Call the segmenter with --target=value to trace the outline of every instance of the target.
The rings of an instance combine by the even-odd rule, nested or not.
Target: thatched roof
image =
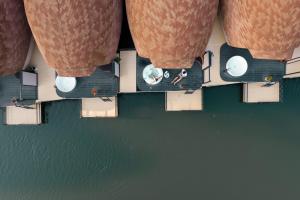
[[[191,67],[196,57],[200,57],[203,55],[212,31],[213,23],[217,13],[218,4],[218,0],[182,0],[178,1],[170,0],[149,0],[145,1],[137,0],[126,0],[128,20],[136,48],[139,55],[146,58],[150,58],[151,62],[157,67],[168,68],[182,68]]]
[[[221,8],[224,21],[224,29],[227,41],[231,46],[243,48],[248,48],[253,56],[253,57],[258,58],[281,60],[286,60],[291,58],[295,47],[300,45],[300,0],[242,0],[221,0]]]
[[[122,12],[122,0],[91,0],[73,1],[69,0],[63,1],[41,0],[24,0],[27,17],[34,36],[38,46],[44,58],[49,66],[55,68],[59,75],[64,76],[73,76],[78,77],[91,75],[95,70],[97,66],[104,65],[112,62],[116,54],[120,35]]]
[[[25,14],[23,0],[0,0],[0,75],[8,75],[13,74],[21,70],[24,66],[27,56],[29,48],[31,36],[30,28],[29,28]]]

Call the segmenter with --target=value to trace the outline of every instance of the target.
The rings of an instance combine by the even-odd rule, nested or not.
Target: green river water
[[[300,123],[299,119],[300,107],[300,80],[285,80],[283,104],[257,104],[251,105],[241,103],[241,85],[230,86],[204,89],[205,112],[188,112],[168,113],[164,112],[164,94],[131,94],[119,96],[119,119],[79,119],[80,106],[79,101],[65,101],[46,104],[47,123],[40,126],[22,126],[16,127],[0,126],[0,200],[135,200],[181,200],[185,199],[226,200],[292,200],[300,198]]]

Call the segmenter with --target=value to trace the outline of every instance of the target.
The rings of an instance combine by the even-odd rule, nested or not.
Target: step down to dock
[[[123,50],[121,51],[120,52],[120,93],[136,93],[136,56],[137,54],[135,50]]]
[[[198,90],[195,91],[195,92],[191,94],[184,91],[169,91],[165,93],[165,110],[168,111],[199,111],[203,110],[203,98],[202,89]]]
[[[32,109],[27,108],[23,108],[19,107],[11,106],[6,107],[5,111],[4,122],[7,125],[37,125],[42,124],[42,114],[41,103],[37,103],[37,104],[30,106],[28,106]]]
[[[110,101],[104,101],[100,98],[83,98],[82,100],[81,117],[84,118],[113,118],[118,117],[118,108],[117,97],[112,97],[111,96]]]
[[[265,103],[280,102],[280,83],[276,83],[273,85],[269,86],[265,86],[266,84],[267,83],[260,82],[258,83],[245,83],[243,86],[243,102],[246,103]]]

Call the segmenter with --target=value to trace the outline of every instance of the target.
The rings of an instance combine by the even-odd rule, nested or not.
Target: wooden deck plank
[[[82,101],[81,117],[84,118],[113,118],[118,116],[118,110],[117,101],[117,97],[109,98],[113,101],[109,102],[104,102],[102,99],[98,98],[83,98]]]
[[[224,85],[233,84],[236,82],[227,82],[223,80],[222,79],[220,75],[220,49],[223,44],[226,43],[225,37],[221,25],[221,20],[218,18],[216,18],[213,29],[212,34],[209,40],[206,50],[213,52],[212,63],[210,76],[211,80],[211,82],[203,85],[205,87],[217,86]],[[207,67],[203,64],[203,68]],[[205,76],[205,80],[207,79]],[[204,74],[207,75],[207,73]]]
[[[196,90],[193,94],[185,94],[185,91],[170,91],[165,93],[166,97],[165,98],[165,107],[166,111],[199,111],[203,110],[203,100],[202,89],[198,89],[200,90]]]
[[[36,104],[31,106],[34,109],[28,109],[12,106],[10,106],[6,107],[6,120],[5,124],[10,125],[38,125],[42,123],[42,121],[41,104],[39,103]]]
[[[243,86],[243,101],[246,103],[261,103],[276,102],[280,102],[280,83],[276,83],[275,85],[268,87],[262,87],[267,83],[245,83]]]
[[[135,93],[136,91],[136,51],[134,50],[126,50],[120,52],[120,93]]]
[[[49,67],[45,62],[37,46],[35,46],[32,57],[30,63],[30,65],[35,66],[38,74],[38,98],[37,102],[43,102],[61,100],[62,98],[57,95],[56,92],[55,83],[55,79],[56,73],[54,69]]]

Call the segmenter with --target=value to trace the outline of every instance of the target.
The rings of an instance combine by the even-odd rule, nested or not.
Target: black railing
[[[248,87],[249,83],[246,83],[246,94],[245,91],[244,87],[243,89],[243,101],[247,103],[248,103],[249,99],[248,97],[249,95],[249,85]]]
[[[287,61],[286,65],[287,65],[299,62],[299,66],[300,64],[300,57],[296,57],[294,58],[293,58]],[[285,76],[286,76],[298,74],[300,74],[300,71],[296,71],[298,72],[286,73]]]
[[[211,81],[211,72],[212,60],[213,52],[209,51],[208,51],[204,54],[208,54],[208,60],[209,58],[208,66],[207,66],[201,70],[203,70],[203,75],[204,73],[203,79],[205,79],[205,75],[206,73],[204,72],[208,71],[208,79],[207,81],[203,80],[203,84],[210,83]]]
[[[296,72],[290,73],[288,73],[285,74],[285,76],[293,75],[296,74],[300,74],[300,71]]]

